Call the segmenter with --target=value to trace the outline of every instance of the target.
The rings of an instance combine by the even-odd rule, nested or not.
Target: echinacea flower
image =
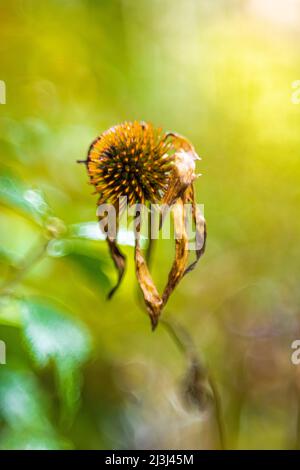
[[[168,277],[168,281],[161,296],[158,291],[151,276],[147,263],[140,246],[140,227],[136,226],[135,255],[135,264],[137,277],[151,321],[153,330],[156,326],[162,310],[175,287],[185,274],[193,269],[200,257],[204,253],[206,237],[206,228],[204,219],[197,211],[193,183],[196,177],[195,170],[195,161],[199,158],[193,146],[183,137],[173,132],[163,133],[148,123],[135,121],[122,123],[111,128],[101,134],[90,146],[87,159],[81,162],[86,163],[90,182],[95,187],[95,191],[99,196],[98,205],[112,203],[118,213],[119,208],[118,203],[120,198],[126,196],[130,205],[153,203],[160,203],[164,206],[174,206],[173,214],[175,231],[180,234],[176,236],[175,247],[175,258]],[[196,261],[187,267],[189,254],[188,245],[188,238],[185,225],[186,216],[185,207],[187,203],[191,203],[193,219],[195,225],[197,245],[196,254]],[[118,282],[109,294],[110,299],[122,281],[126,261],[116,242],[116,238],[107,234],[107,240],[112,258],[118,271]],[[164,211],[161,215],[161,227],[164,221]]]

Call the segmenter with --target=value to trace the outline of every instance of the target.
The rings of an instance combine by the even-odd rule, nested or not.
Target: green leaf
[[[20,262],[16,255],[16,253],[6,249],[4,246],[0,246],[0,291],[6,279],[8,279],[14,276],[16,272],[18,264]]]
[[[50,449],[60,449],[71,448],[70,444],[60,437],[54,429],[49,418],[49,403],[41,389],[34,375],[27,370],[12,369],[7,366],[1,370],[0,391],[0,417],[4,424],[1,434],[0,449],[4,450],[13,449],[39,449],[43,450]]]
[[[1,138],[0,141],[0,155],[2,156],[3,160],[3,162],[9,162],[17,159],[15,150],[13,144],[7,140],[6,140],[3,138]]]
[[[69,443],[55,435],[55,433],[41,433],[31,429],[23,429],[19,430],[6,430],[1,436],[0,449],[3,450],[68,450],[72,447]]]
[[[0,246],[0,264],[11,266],[15,266],[17,265],[19,261],[17,257],[16,253],[11,251],[2,246]]]
[[[82,364],[86,361],[91,350],[91,341],[90,336],[83,324],[57,309],[43,302],[30,300],[22,303],[21,311],[23,324],[23,332],[26,345],[34,360],[39,367],[44,367],[51,362],[54,364],[57,376],[57,381],[59,393],[63,404],[63,417],[68,419],[72,417],[78,404],[80,396],[81,375],[80,370]]]
[[[41,431],[46,430],[48,433],[52,428],[47,416],[45,399],[33,375],[29,372],[17,371],[10,369],[6,366],[1,369],[0,394],[0,414],[3,420],[8,424],[10,428],[16,429],[25,428],[33,428]]]
[[[110,279],[107,273],[109,269],[109,258],[106,259],[105,255],[101,254],[99,247],[88,241],[65,239],[58,240],[53,240],[49,243],[47,253],[52,257],[66,257],[66,260],[70,262],[83,272],[88,279],[88,281],[92,283],[101,289],[106,291],[110,289],[111,285]]]
[[[42,192],[36,189],[28,188],[20,181],[9,175],[2,175],[0,178],[0,203],[18,211],[30,218],[40,225],[42,225],[45,220],[48,216],[50,212],[49,206],[44,199]]]
[[[77,253],[73,253],[68,256],[68,259],[80,268],[84,272],[91,282],[96,283],[100,284],[98,285],[105,290],[109,290],[111,284],[110,280],[102,268],[101,262],[98,258],[94,258]]]

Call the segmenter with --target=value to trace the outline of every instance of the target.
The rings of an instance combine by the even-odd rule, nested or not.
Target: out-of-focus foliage
[[[20,371],[9,368],[1,373],[0,392],[1,405],[0,410],[2,419],[7,426],[2,436],[1,443],[1,449],[9,448],[16,449],[22,448],[27,449],[42,449],[40,450],[52,449],[69,448],[70,445],[61,438],[49,420],[49,402],[42,393],[36,380],[29,371]]]
[[[56,310],[38,302],[27,301],[21,307],[24,336],[27,347],[38,366],[45,367],[51,360],[55,366],[58,382],[59,391],[63,401],[65,411],[73,411],[74,405],[79,397],[79,388],[80,380],[78,375],[81,364],[86,361],[89,351],[89,339],[82,326],[78,325]]]
[[[105,129],[124,120],[144,120],[181,133],[191,140],[202,159],[197,168],[204,175],[196,182],[197,201],[204,204],[208,228],[207,251],[196,270],[186,277],[171,298],[164,318],[179,322],[190,335],[195,354],[202,359],[209,374],[188,388],[194,395],[203,382],[209,396],[214,383],[218,387],[227,448],[292,448],[300,446],[299,399],[299,368],[291,363],[291,343],[300,336],[298,279],[299,273],[300,129],[300,106],[292,102],[292,83],[300,79],[299,35],[300,5],[299,0],[216,0],[110,0],[16,0],[0,2],[0,79],[6,82],[6,104],[0,105],[0,339],[6,343],[6,365],[0,365],[0,449],[11,448],[219,448],[219,430],[212,407],[200,408],[199,401],[182,396],[191,363],[162,324],[152,335],[146,314],[140,308],[132,259],[132,236],[121,232],[121,239],[129,264],[124,281],[114,300],[108,303],[105,296],[115,281],[115,272],[96,226],[96,202],[83,165],[76,165],[76,160],[85,158],[90,142]],[[153,275],[162,289],[173,257],[173,241],[158,241],[153,254]]]

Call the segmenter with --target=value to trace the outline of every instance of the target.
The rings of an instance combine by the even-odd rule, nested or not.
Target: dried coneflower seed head
[[[172,167],[173,157],[170,151],[170,145],[160,129],[155,129],[150,123],[136,122],[125,122],[115,126],[102,133],[91,145],[88,155],[87,166],[90,179],[100,197],[99,203],[116,202],[119,197],[127,196],[129,204],[142,203],[149,201],[153,203],[161,200],[167,188],[170,171]]]
[[[136,121],[122,123],[111,128],[100,135],[91,145],[88,154],[87,160],[79,161],[86,164],[91,184],[95,187],[96,193],[99,197],[98,204],[109,203],[114,204],[117,211],[122,210],[117,204],[120,197],[127,196],[128,204],[147,203],[162,203],[163,207],[174,205],[173,217],[175,232],[180,234],[175,241],[175,258],[169,273],[167,282],[162,294],[158,292],[141,249],[138,228],[135,234],[135,264],[137,277],[151,321],[153,330],[157,325],[159,317],[171,294],[183,276],[194,268],[204,252],[206,236],[206,227],[204,219],[199,216],[196,206],[195,194],[193,183],[196,177],[195,170],[195,161],[198,157],[193,146],[185,137],[173,132],[162,133],[160,129],[154,128],[151,124]],[[110,252],[118,273],[117,283],[107,296],[111,298],[119,286],[123,277],[126,263],[126,259],[118,247],[116,235],[111,236],[107,234],[106,238]],[[197,244],[196,253],[196,260],[188,266],[189,247],[185,221],[187,217],[186,204],[191,204],[193,221],[195,227]],[[164,222],[164,210],[161,211],[160,229]],[[148,251],[151,246],[151,239],[149,241]]]

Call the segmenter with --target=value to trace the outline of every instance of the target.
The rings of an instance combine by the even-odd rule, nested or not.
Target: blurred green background
[[[220,404],[219,417],[223,423],[226,448],[294,448],[300,446],[300,368],[291,363],[291,341],[300,338],[299,297],[300,105],[292,104],[293,82],[300,79],[300,0],[46,0],[0,1],[0,79],[6,83],[6,104],[0,105],[0,264],[1,268],[0,339],[6,343],[6,365],[0,365],[0,449],[119,449],[128,448],[215,449],[220,447],[219,432],[213,407],[188,398],[182,392],[186,387],[188,360],[162,325],[152,334],[147,316],[139,306],[131,246],[122,246],[128,258],[126,277],[114,299],[108,303],[105,297],[116,276],[106,248],[94,227],[96,203],[84,166],[75,162],[85,158],[90,142],[106,128],[125,120],[146,120],[164,129],[177,131],[192,141],[202,159],[197,170],[203,174],[196,182],[197,201],[204,204],[208,228],[207,249],[196,270],[184,279],[173,294],[163,316],[171,322],[177,321],[190,335],[198,356],[217,385]],[[172,241],[162,241],[155,249],[152,274],[162,288],[175,250]],[[198,386],[210,390],[206,377],[198,379]]]

